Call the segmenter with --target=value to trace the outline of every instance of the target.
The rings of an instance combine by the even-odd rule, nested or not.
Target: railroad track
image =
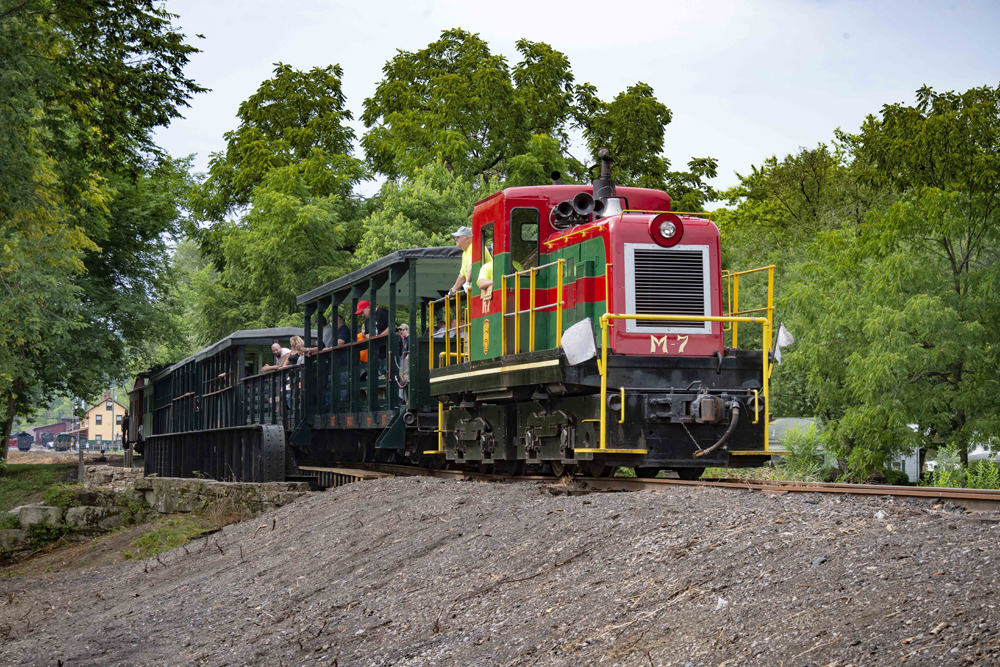
[[[867,495],[925,499],[952,503],[970,511],[983,512],[1000,511],[1000,491],[977,489],[923,487],[759,480],[718,479],[689,481],[667,478],[644,479],[621,477],[598,478],[579,476],[572,478],[578,489],[598,491],[630,491],[655,490],[678,486],[728,489],[776,494],[795,493],[817,493],[841,495]],[[433,470],[410,465],[366,463],[362,464],[342,464],[339,469],[366,471],[402,476],[431,476],[447,479],[470,479],[552,483],[558,480],[551,476],[532,476],[512,477],[459,470]]]

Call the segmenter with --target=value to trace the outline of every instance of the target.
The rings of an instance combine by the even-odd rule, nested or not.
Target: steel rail
[[[689,481],[669,478],[645,478],[576,476],[571,479],[586,489],[597,491],[626,491],[663,490],[670,487],[682,486],[768,493],[818,493],[849,496],[853,495],[886,496],[947,501],[974,511],[1000,511],[1000,491],[979,489],[924,487],[760,480],[742,480],[730,479]],[[459,470],[437,470],[402,464],[354,463],[338,463],[337,467],[359,468],[403,476],[431,476],[447,479],[469,479],[497,481],[538,482],[557,482],[560,478],[549,476],[528,476],[512,477],[505,475]]]

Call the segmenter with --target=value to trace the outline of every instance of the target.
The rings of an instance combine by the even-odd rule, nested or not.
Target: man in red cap
[[[375,313],[376,335],[380,335],[388,329],[388,314],[386,310],[381,308],[375,307]],[[368,326],[368,321],[371,315],[370,303],[367,301],[359,301],[355,315],[363,315],[364,319],[363,328],[363,332],[366,338],[369,337]]]

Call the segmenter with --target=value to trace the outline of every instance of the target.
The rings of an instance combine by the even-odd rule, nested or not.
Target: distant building
[[[121,438],[121,423],[126,410],[125,406],[113,399],[110,394],[106,393],[103,399],[88,410],[85,419],[74,421],[66,432],[74,437],[75,441],[82,446],[88,446],[93,449],[99,449],[103,446],[109,448],[120,446]]]
[[[905,455],[899,456],[891,460],[890,465],[891,468],[906,473],[910,482],[915,483],[919,481],[921,472],[920,467],[920,453],[922,448],[916,447]]]
[[[36,445],[41,445],[48,441],[51,442],[58,434],[67,432],[70,424],[73,421],[72,418],[62,418],[59,422],[43,426],[34,427],[34,439]],[[49,433],[51,437],[45,438],[44,434]]]

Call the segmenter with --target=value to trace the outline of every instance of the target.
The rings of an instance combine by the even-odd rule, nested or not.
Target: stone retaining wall
[[[224,482],[202,479],[144,477],[136,480],[133,487],[135,491],[143,494],[145,499],[154,510],[161,513],[190,512],[220,501],[228,501],[255,514],[275,509],[289,503],[309,492],[308,484],[303,482],[282,482],[260,483]]]
[[[89,487],[111,487],[117,489],[124,489],[132,486],[135,480],[144,477],[143,467],[128,468],[105,465],[89,465],[84,467],[84,486]]]
[[[119,494],[129,494],[136,500],[145,500],[153,511],[163,514],[193,511],[224,503],[234,508],[254,515],[279,508],[310,492],[308,484],[303,482],[244,483],[224,482],[202,479],[143,477],[141,468],[134,471],[108,466],[89,466],[85,469],[87,488],[76,493],[75,505],[65,510],[60,507],[40,505],[23,505],[10,511],[19,527],[0,530],[0,550],[19,552],[27,549],[28,530],[31,525],[40,524],[63,528],[78,537],[114,529],[122,525],[121,507],[98,505],[102,494],[96,487]]]

